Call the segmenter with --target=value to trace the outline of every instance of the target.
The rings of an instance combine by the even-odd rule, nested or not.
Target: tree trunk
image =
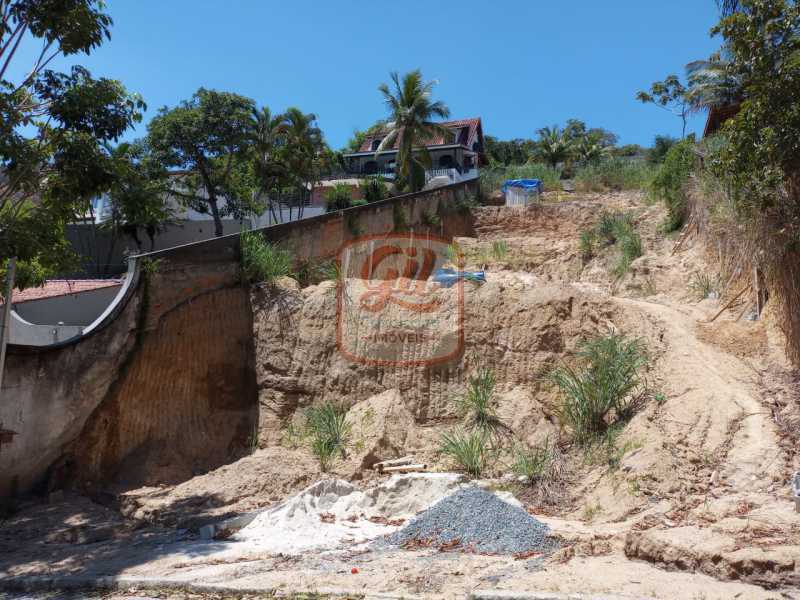
[[[208,197],[208,203],[211,209],[212,216],[214,221],[215,233],[215,237],[221,237],[223,234],[223,226],[218,207],[217,202],[216,194],[210,191],[209,190]]]

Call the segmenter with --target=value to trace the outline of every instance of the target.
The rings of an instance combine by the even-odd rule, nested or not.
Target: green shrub
[[[692,278],[689,285],[689,289],[701,300],[708,298],[711,294],[719,291],[720,284],[719,277],[710,275],[706,273],[696,273]]]
[[[508,246],[507,242],[503,240],[494,241],[492,245],[492,254],[495,259],[499,261],[504,259],[508,252]]]
[[[338,282],[341,277],[341,267],[338,260],[330,260],[320,264],[317,268],[317,272],[322,281],[330,280]]]
[[[608,245],[618,244],[619,250],[619,257],[617,263],[612,269],[612,273],[617,277],[622,277],[628,270],[632,261],[643,254],[643,247],[640,235],[635,230],[633,217],[631,213],[603,212],[597,224],[593,229],[581,232],[579,244],[582,259],[587,260],[594,255],[595,247],[599,242]]]
[[[382,200],[388,197],[389,193],[388,187],[382,178],[378,177],[370,177],[362,182],[363,195],[366,202],[374,202]]]
[[[343,183],[336,183],[325,193],[326,207],[326,211],[328,212],[350,208],[353,204],[352,195],[352,189],[350,185]]]
[[[321,471],[326,472],[338,453],[343,458],[350,441],[352,426],[346,418],[347,410],[343,405],[327,402],[311,407],[306,411],[306,429],[312,452],[319,459]]]
[[[401,204],[394,204],[393,209],[393,216],[394,232],[403,232],[408,230],[409,224],[408,216],[406,210],[402,208]]]
[[[276,278],[283,276],[292,276],[292,256],[288,251],[266,241],[261,233],[256,231],[242,232],[240,237],[242,273],[243,279],[251,283],[260,282],[272,283]]]
[[[581,231],[579,241],[579,250],[583,261],[585,262],[592,258],[594,254],[595,239],[596,237],[594,229],[590,229]]]
[[[563,365],[550,372],[550,378],[558,387],[563,397],[558,413],[563,423],[571,429],[576,440],[582,444],[591,443],[603,435],[612,423],[611,419],[622,421],[630,417],[635,405],[642,383],[639,372],[646,365],[647,359],[639,340],[630,340],[618,335],[610,335],[589,340],[581,346],[577,355],[579,363],[576,367]]]
[[[431,210],[423,210],[421,216],[421,225],[431,228],[438,227],[441,225],[441,219],[438,214]]]
[[[474,376],[470,377],[466,393],[455,400],[460,413],[467,418],[469,426],[479,429],[487,433],[496,433],[507,428],[500,420],[495,411],[494,392],[496,384],[495,376],[492,370],[487,368],[480,368]]]
[[[440,448],[440,453],[449,457],[468,474],[474,477],[480,477],[484,470],[489,459],[488,435],[483,429],[477,428],[467,432],[457,430],[443,433]]]
[[[665,232],[674,231],[682,227],[687,216],[687,184],[695,164],[694,141],[687,139],[675,144],[670,148],[651,185],[651,190],[654,196],[664,202],[669,213],[663,226]]]
[[[548,438],[542,446],[527,447],[521,444],[514,445],[513,453],[514,461],[512,465],[512,472],[519,476],[526,478],[528,483],[532,484],[546,476],[554,459],[554,453]]]
[[[649,163],[654,164],[659,164],[663,163],[668,152],[673,146],[679,142],[678,139],[668,135],[657,135],[655,137],[653,147],[648,149],[646,153],[646,158]]]
[[[576,171],[574,179],[576,189],[582,191],[628,190],[647,189],[655,173],[655,169],[645,161],[628,159],[616,157],[610,157],[601,161],[584,165]]]

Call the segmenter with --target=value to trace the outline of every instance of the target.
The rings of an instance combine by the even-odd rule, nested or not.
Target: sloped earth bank
[[[789,497],[788,478],[798,466],[798,380],[782,358],[779,336],[769,321],[734,321],[740,306],[707,323],[720,307],[717,300],[698,300],[687,287],[694,274],[709,272],[700,245],[690,243],[673,255],[674,240],[657,233],[663,210],[646,204],[639,195],[619,193],[520,209],[488,207],[475,210],[477,238],[458,240],[470,266],[487,269],[487,284],[465,287],[466,350],[460,363],[444,367],[391,369],[349,363],[337,352],[335,340],[336,297],[332,281],[301,289],[291,281],[252,291],[261,413],[255,454],[179,485],[132,490],[90,500],[70,495],[26,507],[0,527],[0,575],[126,576],[195,589],[347,590],[353,593],[460,597],[482,589],[630,597],[685,598],[800,598],[800,518]],[[233,540],[201,541],[196,529],[208,520],[289,506],[310,506],[281,502],[320,479],[340,478],[366,493],[387,481],[368,467],[380,460],[411,453],[437,471],[453,469],[436,451],[441,433],[460,422],[450,398],[464,391],[464,377],[483,365],[498,375],[498,412],[519,438],[531,443],[560,436],[565,481],[549,498],[509,485],[504,478],[484,484],[511,488],[538,520],[548,526],[560,548],[552,553],[490,556],[439,546],[410,548],[350,546],[335,549],[282,552]],[[543,375],[573,352],[581,339],[611,330],[642,338],[651,357],[647,380],[652,392],[618,439],[614,456],[588,457],[570,445],[554,414],[558,397]],[[305,407],[322,400],[346,402],[356,444],[324,477],[302,442],[289,435]],[[632,211],[646,251],[620,281],[608,276],[617,249],[609,246],[585,265],[578,250],[578,234],[610,209]],[[318,538],[348,522],[317,515]],[[507,455],[490,468],[490,478],[508,473]],[[389,513],[379,514],[373,526],[388,527]],[[492,253],[493,241],[505,241],[507,252]]]

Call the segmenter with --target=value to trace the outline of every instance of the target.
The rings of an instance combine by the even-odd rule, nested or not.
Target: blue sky
[[[293,104],[316,115],[330,145],[341,148],[355,128],[365,128],[386,113],[376,86],[387,79],[389,71],[421,68],[426,78],[439,80],[435,95],[449,105],[453,118],[482,116],[485,133],[501,138],[534,137],[536,129],[574,117],[618,133],[621,143],[650,144],[655,133],[680,134],[680,120],[652,105],[642,105],[634,99],[636,91],[673,72],[680,72],[687,61],[708,56],[719,44],[707,35],[717,16],[714,0],[615,0],[600,3],[593,0],[532,1],[514,0],[440,2],[436,1],[274,0],[110,0],[107,7],[115,22],[111,39],[91,56],[78,59],[95,74],[120,79],[132,91],[141,92],[149,106],[148,118],[164,105],[171,106],[188,97],[200,86],[244,94],[279,111]],[[689,131],[702,130],[703,116],[691,120]],[[144,134],[142,125],[127,138]]]

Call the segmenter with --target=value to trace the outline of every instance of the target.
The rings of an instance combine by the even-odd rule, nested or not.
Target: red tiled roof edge
[[[122,286],[123,279],[104,279],[102,280],[50,280],[45,283],[44,286],[29,288],[22,290],[15,289],[12,296],[12,303],[17,304],[31,301],[81,293],[111,287]]]
[[[481,127],[481,120],[480,117],[470,118],[451,121],[438,122],[439,125],[450,128],[465,127],[469,127],[467,138],[463,144],[468,147],[471,148],[478,135],[479,128]],[[386,135],[386,131],[374,134],[367,135],[358,152],[367,152],[371,151],[371,145],[373,140],[377,137],[382,137]],[[447,143],[440,136],[433,140],[429,141],[426,145],[430,146],[437,145],[443,145]],[[399,141],[395,141],[392,149],[397,149]]]

